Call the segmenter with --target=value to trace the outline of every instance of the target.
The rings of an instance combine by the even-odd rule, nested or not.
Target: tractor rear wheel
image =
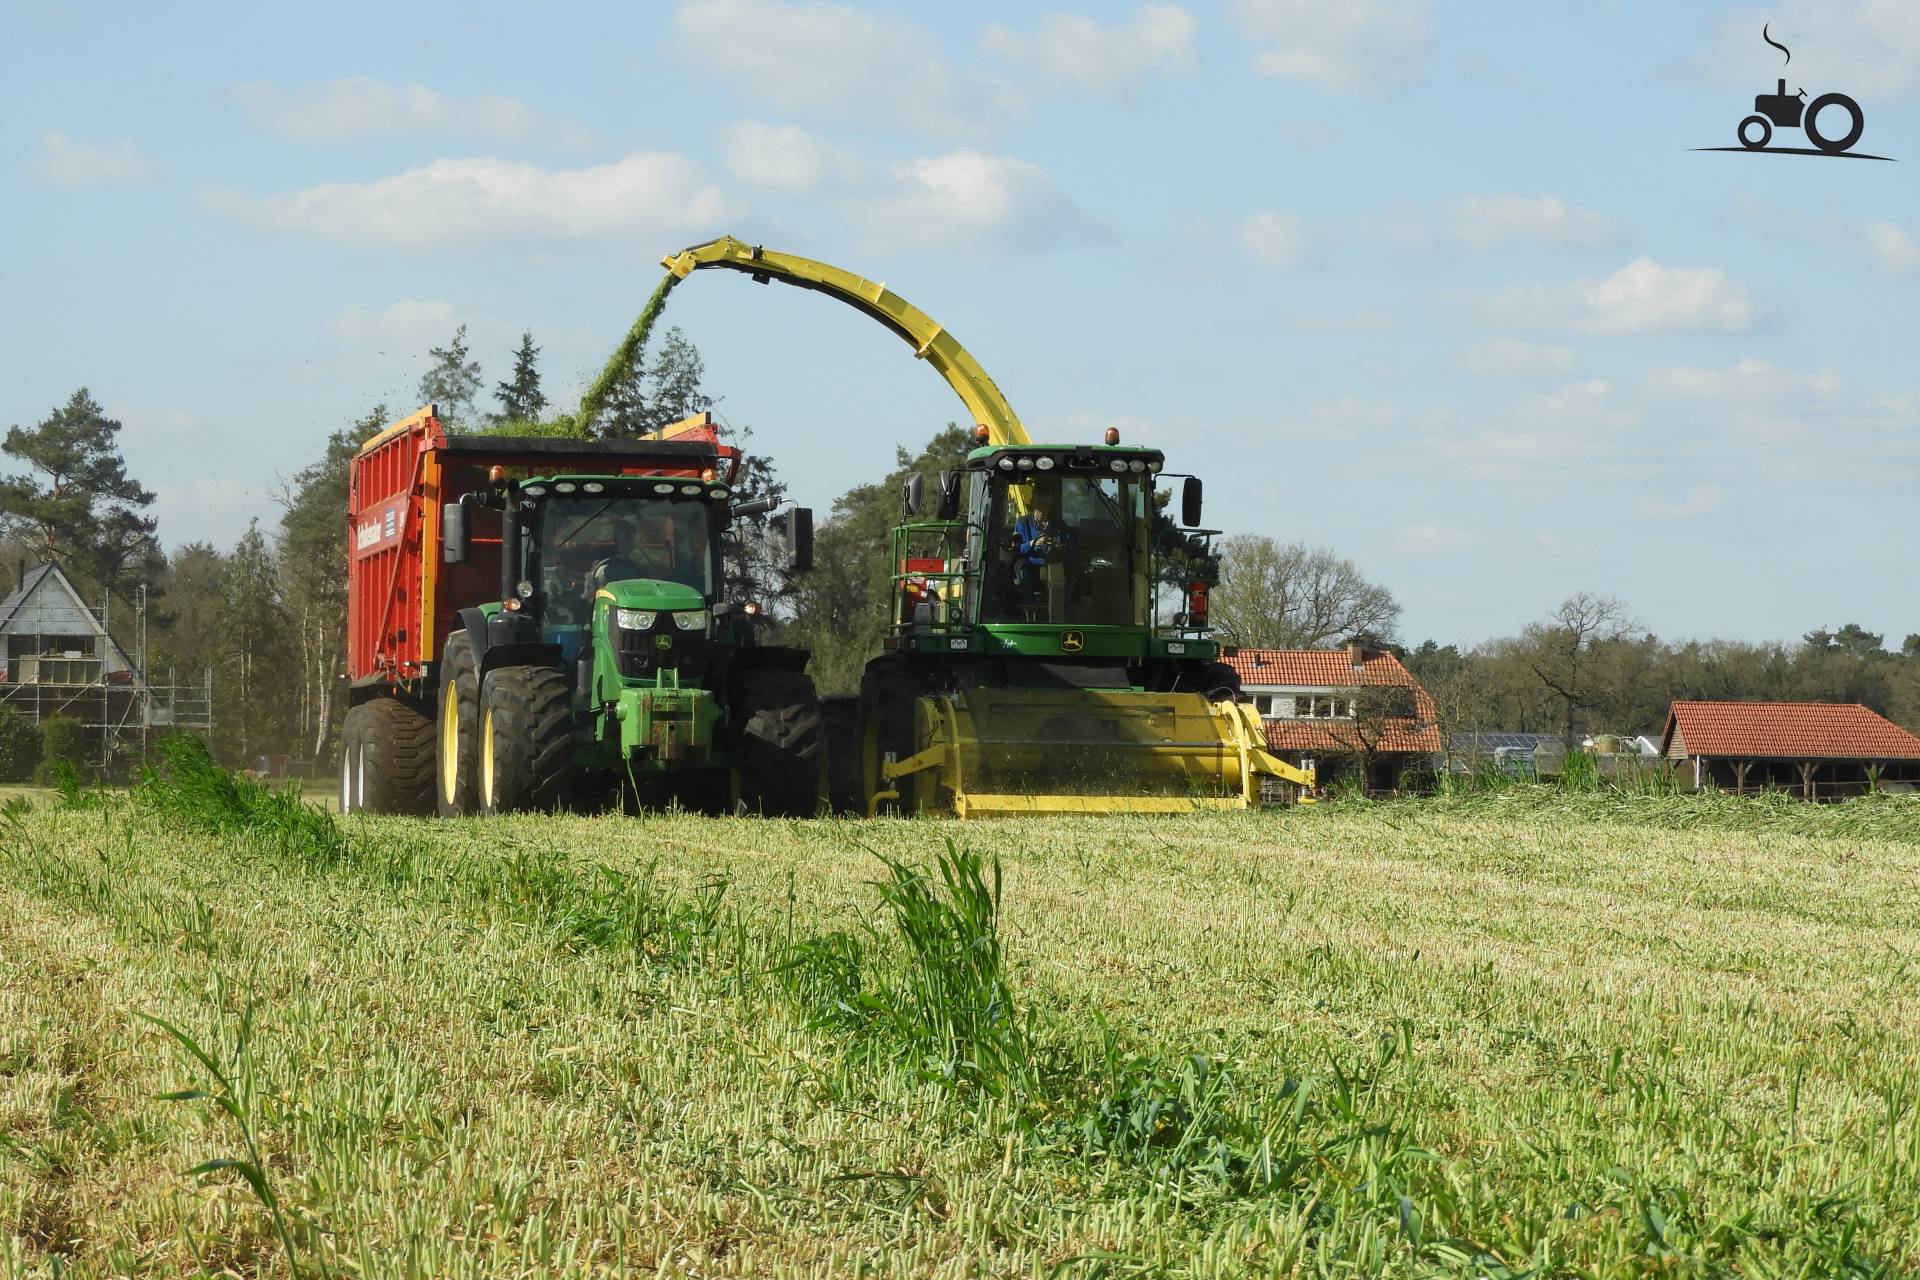
[[[382,696],[371,699],[355,709],[363,714],[362,733],[356,754],[358,806],[371,814],[426,815],[433,809],[434,737],[432,722],[421,712],[398,698]]]
[[[890,754],[896,761],[908,758],[915,751],[915,705],[920,693],[920,683],[907,664],[889,655],[871,661],[863,674],[857,718],[861,758],[861,812],[864,817],[878,791],[897,788],[894,782],[882,778],[881,765]],[[902,799],[886,801],[881,808],[900,813],[913,807]]]
[[[813,816],[819,811],[828,763],[825,726],[813,680],[803,672],[764,668],[742,672],[733,681],[733,712],[742,732],[742,757],[740,765],[740,802],[747,812],[771,816]]]
[[[572,733],[571,698],[564,676],[554,668],[512,665],[489,672],[482,686],[479,701],[476,772],[478,810],[486,815],[557,808],[567,800],[571,777]]]
[[[436,739],[437,808],[441,817],[469,815],[477,810],[476,749],[479,713],[479,684],[471,640],[464,631],[452,635],[443,650]]]

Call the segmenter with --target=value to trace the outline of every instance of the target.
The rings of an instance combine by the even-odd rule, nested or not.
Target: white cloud
[[[1582,279],[1555,286],[1510,287],[1493,297],[1491,311],[1507,322],[1519,317],[1594,334],[1630,334],[1696,332],[1745,332],[1753,326],[1754,308],[1745,287],[1715,267],[1668,267],[1642,255],[1607,277]]]
[[[1920,247],[1904,228],[1888,222],[1876,222],[1868,225],[1867,232],[1873,251],[1883,266],[1892,271],[1902,273],[1920,268]]]
[[[43,179],[55,185],[76,187],[143,180],[153,175],[153,167],[130,141],[120,140],[97,145],[81,142],[60,131],[49,131],[43,135],[39,172]]]
[[[1442,555],[1459,554],[1471,549],[1477,543],[1477,536],[1470,530],[1433,523],[1425,523],[1400,528],[1394,548],[1403,553],[1421,555]]]
[[[723,127],[720,137],[721,159],[730,176],[745,185],[791,195],[806,194],[830,182],[846,182],[856,175],[859,167],[849,152],[798,126],[745,120]]]
[[[1339,92],[1383,92],[1423,79],[1430,60],[1430,21],[1428,0],[1344,0],[1341,4],[1320,0],[1235,0],[1233,16],[1244,36],[1263,47],[1254,57],[1252,67],[1261,74],[1300,81]]]
[[[1677,499],[1648,497],[1641,498],[1638,504],[1640,514],[1654,518],[1688,518],[1707,514],[1722,506],[1726,496],[1720,485],[1694,485],[1686,489],[1683,496]]]
[[[1145,81],[1155,75],[1187,75],[1198,65],[1194,49],[1195,19],[1186,10],[1170,5],[1147,5],[1137,9],[1126,23],[1109,27],[1076,13],[1046,16],[1032,33],[1021,33],[995,23],[987,28],[982,40],[983,49],[1010,62],[1034,83],[1123,99],[1136,96]]]
[[[292,88],[259,81],[235,87],[232,98],[267,127],[287,138],[314,144],[334,144],[365,138],[418,137],[457,137],[504,141],[542,141],[567,146],[590,145],[593,135],[580,123],[541,113],[519,99],[499,95],[449,96],[418,84],[395,85],[361,75]]]
[[[1551,194],[1536,195],[1496,194],[1465,196],[1453,202],[1446,210],[1451,238],[1473,249],[1489,249],[1517,241],[1571,247],[1598,247],[1618,242],[1620,232],[1612,220],[1601,214],[1571,206],[1562,197]]]
[[[343,341],[356,344],[379,342],[409,353],[426,347],[449,336],[455,328],[454,307],[446,301],[402,298],[380,311],[369,313],[356,305],[345,308],[334,317],[329,326],[332,333]]]
[[[1806,375],[1778,369],[1765,360],[1744,358],[1725,368],[1679,366],[1651,371],[1645,376],[1648,387],[1655,392],[1686,397],[1728,401],[1746,401],[1780,398],[1798,393],[1830,394],[1838,388],[1839,380],[1829,369]]]
[[[1603,378],[1590,378],[1565,384],[1550,392],[1530,398],[1524,403],[1522,411],[1525,419],[1561,431],[1615,430],[1633,425],[1640,417],[1638,410],[1619,404],[1613,383]]]
[[[1473,348],[1467,353],[1466,366],[1471,372],[1502,376],[1528,376],[1572,373],[1575,364],[1574,350],[1569,346],[1537,344],[1513,339],[1498,339]]]
[[[1104,237],[1105,231],[1053,184],[1040,166],[1013,157],[963,150],[914,160],[893,170],[891,186],[861,200],[856,207],[875,240],[891,245],[911,244],[965,248],[1048,248]]]
[[[616,162],[577,169],[549,169],[487,157],[437,160],[392,176],[359,183],[329,183],[260,199],[222,190],[203,194],[202,201],[211,210],[271,228],[342,242],[421,249],[481,240],[526,239],[574,240],[708,230],[739,215],[740,206],[709,182],[696,164],[675,153],[636,152]]]
[[[1277,268],[1292,266],[1300,259],[1305,239],[1304,224],[1298,217],[1262,210],[1243,219],[1236,229],[1235,238],[1241,249],[1260,265]]]
[[[929,30],[907,20],[864,12],[854,6],[821,0],[683,0],[673,17],[675,51],[704,75],[727,79],[740,92],[766,102],[785,114],[855,122],[865,128],[890,127],[951,137],[973,134],[1007,116],[1017,97],[1005,82],[977,71],[956,69]]]

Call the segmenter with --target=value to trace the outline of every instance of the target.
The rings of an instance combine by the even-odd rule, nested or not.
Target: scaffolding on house
[[[3,616],[5,653],[0,655],[0,704],[38,724],[57,716],[69,716],[81,724],[95,767],[109,772],[147,756],[152,745],[168,732],[185,731],[210,737],[213,723],[212,673],[183,681],[171,667],[163,675],[148,670],[146,590],[137,591],[132,627],[135,651],[130,655],[111,634],[111,597],[104,597],[97,608],[83,603],[71,590],[31,592]]]

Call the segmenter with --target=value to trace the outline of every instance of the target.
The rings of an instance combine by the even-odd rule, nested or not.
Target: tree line
[[[322,763],[331,757],[342,712],[346,598],[345,520],[348,462],[361,444],[395,416],[383,404],[328,434],[315,459],[279,484],[277,520],[255,521],[231,548],[194,541],[163,551],[149,491],[129,474],[118,444],[120,428],[84,387],[33,428],[11,427],[0,452],[16,474],[0,476],[0,548],[7,562],[55,560],[87,591],[129,599],[144,585],[149,603],[148,670],[187,685],[212,676],[215,751],[231,763],[274,752]],[[1663,639],[1636,623],[1620,601],[1580,592],[1519,633],[1473,645],[1401,639],[1401,606],[1351,559],[1309,544],[1239,533],[1219,545],[1212,620],[1224,642],[1247,647],[1312,648],[1354,640],[1397,653],[1432,695],[1443,731],[1552,732],[1573,741],[1595,732],[1657,733],[1675,698],[1856,701],[1920,731],[1920,633],[1893,646],[1856,624],[1809,632],[1793,643]],[[965,430],[949,422],[916,450],[898,449],[892,471],[842,493],[821,521],[811,573],[785,575],[765,517],[745,520],[728,535],[729,597],[762,602],[778,641],[807,647],[822,692],[851,692],[886,631],[891,576],[886,548],[905,479],[959,465],[971,445]],[[463,326],[430,353],[418,398],[437,404],[450,430],[578,435],[572,416],[551,410],[532,333],[523,334],[507,377],[488,386]],[[676,328],[620,369],[591,431],[602,438],[629,438],[713,408],[698,349]],[[742,497],[785,495],[774,460],[750,449],[751,427],[721,423],[722,436],[748,453]]]

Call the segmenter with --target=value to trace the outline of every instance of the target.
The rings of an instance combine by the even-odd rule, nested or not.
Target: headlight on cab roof
[[[708,616],[707,610],[697,610],[676,612],[672,615],[677,628],[682,631],[691,631],[702,630],[706,627]]]
[[[654,627],[659,611],[622,608],[616,608],[615,613],[616,623],[619,628],[631,630],[647,630]]]

